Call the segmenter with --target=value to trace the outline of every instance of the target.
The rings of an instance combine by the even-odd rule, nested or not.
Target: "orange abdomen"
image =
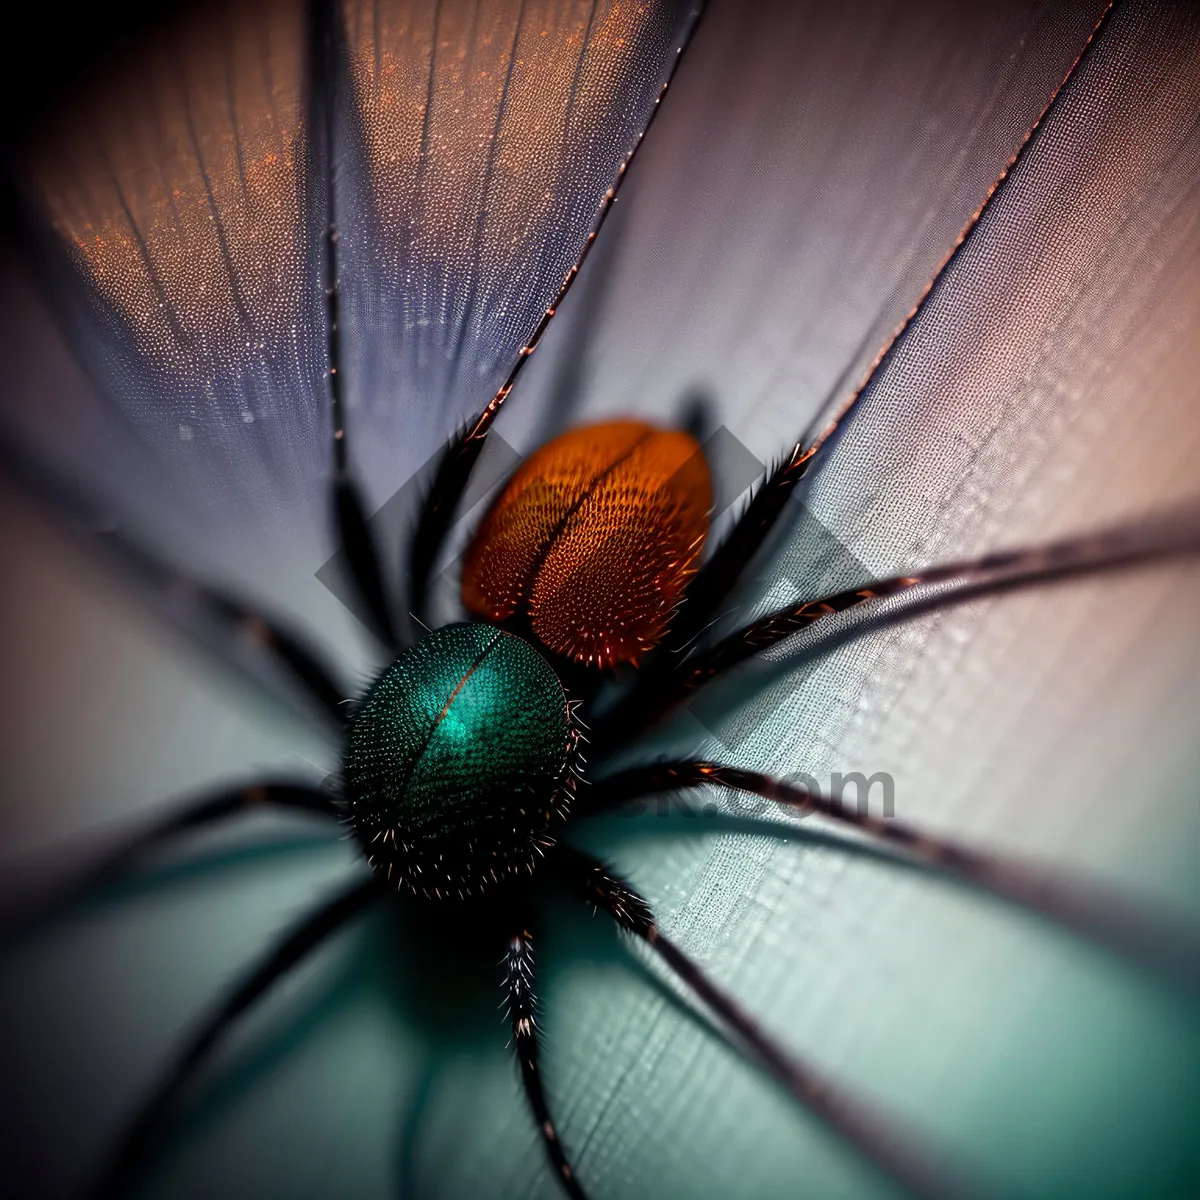
[[[481,522],[468,549],[463,570],[462,599],[471,616],[497,623],[517,615],[526,617],[535,636],[552,652],[597,667],[636,662],[660,640],[701,553],[708,526],[711,491],[709,471],[698,442],[686,433],[662,430],[637,421],[617,421],[571,430],[543,446],[522,464]]]

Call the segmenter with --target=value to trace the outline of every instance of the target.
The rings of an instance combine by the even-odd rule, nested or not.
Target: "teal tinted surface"
[[[717,3],[629,182],[623,256],[599,319],[580,421],[626,411],[669,422],[685,384],[709,381],[725,425],[765,462],[785,449],[886,301],[888,326],[900,318],[1079,48],[1087,30],[1060,39],[1066,56],[1051,62],[1046,25],[1065,21],[1070,6],[985,6],[896,5],[888,22],[868,23],[859,7]],[[1019,912],[860,853],[808,820],[787,827],[761,811],[762,836],[697,816],[659,819],[653,807],[588,836],[652,899],[666,929],[796,1054],[888,1112],[1005,1197],[1129,1200],[1199,1195],[1200,1047],[1194,1011],[1120,965]],[[1080,117],[1077,155],[1043,139],[1035,150],[1097,185],[1018,193],[1038,220],[1008,239],[1036,272],[1017,288],[1010,258],[976,257],[987,308],[919,338],[923,375],[902,355],[894,409],[863,411],[817,499],[816,515],[876,576],[1133,517],[1195,493],[1199,310],[1181,280],[1196,278],[1199,224],[1132,132],[1167,121],[1119,88]],[[891,771],[901,818],[1156,897],[1200,921],[1200,575],[1193,567],[1079,584],[962,609],[846,647],[819,672],[791,674],[764,692],[751,720],[704,750],[776,772]],[[562,1200],[524,1103],[497,1006],[500,946],[480,955],[478,996],[408,928],[382,914],[340,937],[265,1004],[204,1076],[138,1195],[203,1200],[216,1196]],[[311,906],[364,867],[352,845],[302,849],[296,826],[278,818],[230,865],[189,842],[185,866],[5,962],[2,1161],[42,1167],[42,1189],[12,1195],[76,1195],[149,1085],[221,992]],[[723,1045],[671,992],[655,991],[602,920],[564,906],[539,946],[545,1081],[564,1142],[592,1200],[877,1199],[897,1193]],[[187,659],[169,675],[135,605],[97,616],[105,581],[68,574],[52,605],[25,560],[9,562],[9,591],[36,611],[3,632],[32,662],[9,686],[7,819],[60,839],[75,824],[150,811],[193,788],[275,771],[332,770],[328,749],[286,740]],[[859,581],[799,571],[798,552],[773,558],[761,606]],[[1147,80],[1172,46],[1195,45],[1168,28],[1130,41]],[[1136,189],[1128,218],[1096,202],[1113,182]],[[516,394],[506,421],[535,420],[537,393]],[[524,378],[552,366],[554,325]],[[1169,239],[1171,211],[1192,240]]]
[[[564,691],[552,669],[530,644],[490,626],[472,623],[445,627],[430,633],[386,670],[368,694],[349,732],[346,771],[350,794],[382,818],[398,823],[409,832],[429,834],[442,830],[461,831],[480,819],[485,801],[488,816],[501,817],[510,809],[518,825],[547,807],[565,770],[570,731]]]

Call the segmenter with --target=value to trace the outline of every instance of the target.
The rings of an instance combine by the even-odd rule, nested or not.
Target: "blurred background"
[[[598,246],[496,428],[515,455],[567,424],[628,412],[671,424],[696,403],[762,465],[786,450],[816,413],[849,393],[922,290],[1084,46],[1103,5],[739,4],[713,0]],[[324,411],[311,389],[317,342],[297,340],[295,376],[253,373],[237,347],[217,353],[202,388],[184,372],[142,372],[136,305],[97,307],[79,272],[52,275],[10,197],[3,265],[4,422],[96,502],[67,524],[0,480],[6,567],[1,598],[0,843],[6,894],[45,887],[121,830],[179,796],[276,772],[319,782],[337,768],[337,745],[160,621],[145,596],[91,548],[96,531],[120,527],[172,561],[291,617],[325,648],[354,692],[380,664],[366,633],[318,575],[334,550],[323,515]],[[1200,28],[1188,5],[1122,3],[1035,139],[796,504],[735,616],[927,563],[1087,530],[1193,499],[1200,426]],[[728,796],[723,817],[617,818],[585,835],[648,894],[666,930],[789,1045],[1007,1196],[1190,1196],[1199,1190],[1200,1033],[1192,1000],[1029,915],[871,856],[809,822],[741,829]],[[1197,761],[1200,726],[1200,574],[1176,565],[978,603],[858,639],[813,663],[794,640],[653,743],[778,773],[889,772],[900,818],[1105,882],[1199,923]],[[364,920],[279,988],[204,1072],[143,1184],[146,1196],[555,1196],[505,1045],[494,962],[486,947],[446,948],[409,912]],[[379,162],[413,130],[368,101],[386,51],[423,77],[433,5],[347,6],[347,42],[375,47],[341,116],[363,121],[376,156],[341,161],[352,284],[351,446],[374,510],[397,494],[462,419],[479,408],[561,276],[638,118],[608,96],[652,96],[687,12],[649,4],[630,15],[634,52],[600,41],[595,103],[563,160],[546,166],[516,128],[490,219],[538,238],[536,253],[456,260],[455,222],[473,223],[481,158],[435,176],[427,210]],[[273,936],[359,867],[348,844],[301,820],[259,818],[174,849],[70,917],[4,947],[0,961],[1,1192],[18,1196],[76,1195],[188,1026]],[[591,1196],[887,1196],[893,1187],[712,1036],[676,987],[591,917],[558,904],[544,914],[545,1075],[563,1139]],[[134,198],[171,192],[135,122],[208,114],[192,145],[219,147],[254,114],[303,114],[298,14],[286,5],[193,12],[181,5],[24,12],[13,28],[15,54],[42,64],[32,81],[2,80],[4,159],[45,232],[107,212],[105,157]],[[450,295],[463,332],[449,354],[406,308],[417,260],[420,296]],[[289,296],[301,331],[312,316],[307,259],[284,262],[262,310]],[[579,199],[541,208],[521,168],[524,154],[559,180],[583,180]],[[482,49],[467,6],[448,5],[445,64]],[[549,42],[577,33],[590,5],[540,7]],[[413,259],[414,232],[446,227],[448,241]],[[276,194],[304,216],[302,169]],[[727,492],[745,488],[746,457],[726,463]],[[500,28],[520,14],[498,3],[479,9]]]

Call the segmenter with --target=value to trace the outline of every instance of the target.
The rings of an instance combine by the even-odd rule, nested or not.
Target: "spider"
[[[909,1141],[882,1134],[876,1117],[777,1045],[660,930],[645,900],[610,868],[576,849],[563,836],[570,823],[654,792],[714,784],[751,792],[799,812],[815,812],[896,847],[898,851],[1053,916],[1159,966],[1176,952],[1129,913],[1020,866],[844,807],[830,797],[726,764],[677,759],[604,774],[602,764],[705,685],[756,652],[833,615],[893,596],[916,596],[916,603],[880,614],[884,620],[1071,575],[1126,567],[1199,548],[1195,525],[1167,520],[1012,554],[923,570],[787,606],[712,643],[701,637],[786,509],[788,500],[870,385],[869,378],[831,422],[806,432],[783,458],[716,552],[702,560],[710,495],[707,468],[696,439],[639,422],[612,422],[566,433],[534,454],[512,478],[475,531],[464,565],[463,603],[474,620],[417,635],[400,627],[349,467],[341,392],[336,221],[325,236],[335,509],[345,558],[374,631],[394,659],[351,710],[317,657],[276,621],[193,583],[214,618],[257,639],[346,730],[340,795],[272,783],[215,796],[155,827],[102,866],[106,875],[168,838],[260,805],[298,808],[343,822],[358,841],[373,872],[298,926],[249,974],[188,1043],[116,1153],[101,1188],[116,1191],[135,1169],[192,1073],[233,1022],[308,952],[368,906],[400,892],[404,904],[458,907],[502,931],[512,1034],[524,1086],[552,1167],[569,1196],[585,1194],[549,1113],[538,1065],[533,911],[543,883],[557,881],[608,913],[624,931],[644,941],[719,1019],[742,1050],[903,1184],[923,1194],[950,1194],[955,1182],[929,1165]],[[409,593],[417,626],[429,619],[428,582],[484,441],[545,325],[536,330],[497,396],[447,449],[429,493],[411,547]],[[641,668],[632,683],[605,687],[621,665]],[[318,56],[316,77],[327,85],[336,75]]]

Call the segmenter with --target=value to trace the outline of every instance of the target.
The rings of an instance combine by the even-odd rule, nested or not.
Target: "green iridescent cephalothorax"
[[[373,867],[394,885],[433,898],[472,892],[532,866],[550,825],[565,813],[577,737],[562,684],[544,658],[524,640],[480,622],[438,628],[397,658],[373,684],[349,726],[344,767],[346,799],[353,827]]]

